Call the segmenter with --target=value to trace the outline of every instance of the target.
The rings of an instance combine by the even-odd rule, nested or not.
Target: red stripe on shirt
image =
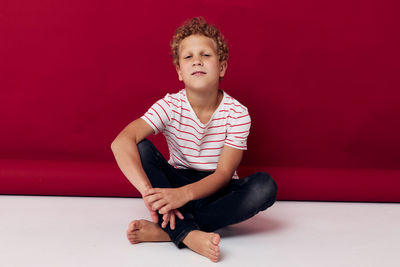
[[[176,142],[176,145],[182,148],[184,148],[194,150],[198,152],[200,152],[200,150],[193,148],[188,147],[179,145],[175,140],[168,135],[165,136],[168,137],[167,140],[170,140],[174,142],[175,144]]]
[[[170,104],[171,104],[177,108],[179,108],[179,106],[174,104],[175,103],[173,103],[169,101],[167,102]]]
[[[190,110],[182,107],[178,107],[180,106],[173,104],[175,103],[169,102],[167,103],[169,103],[176,107],[177,108],[181,108],[181,109],[186,111],[189,112],[190,112]]]
[[[177,122],[181,125],[187,126],[193,128],[196,132],[200,134],[204,134],[204,132],[202,133],[197,130],[194,126],[182,123],[176,119],[175,118],[171,118],[171,120],[173,120]]]
[[[201,150],[194,148],[184,146],[180,145],[179,144],[179,143],[168,135],[165,136],[168,137],[167,140],[170,140],[174,142],[178,146],[182,148],[184,148],[194,150],[198,152],[202,151]],[[218,150],[223,148],[223,146],[215,148],[202,148],[202,150]]]
[[[220,125],[208,127],[208,129],[216,128],[220,127],[224,127],[231,124],[228,123],[224,125]]]
[[[180,138],[173,133],[167,130],[165,131],[175,136],[175,138],[176,138],[180,140],[191,142],[195,144],[197,145],[195,146],[199,146],[195,141],[187,139],[181,138]]]
[[[160,116],[157,111],[153,108],[150,108],[155,111],[158,116],[164,127],[165,129],[165,126]]]
[[[157,127],[152,121],[153,120],[149,119],[146,115],[144,115],[153,125],[158,131],[159,133],[160,131]]]
[[[219,162],[196,162],[188,161],[189,163],[194,164],[216,164]]]
[[[237,117],[233,117],[228,115],[227,118],[237,119],[242,118],[250,115],[248,114],[245,115]]]
[[[234,125],[232,125],[228,123],[224,125],[212,126],[207,129],[222,127],[226,126],[235,127],[244,125],[249,124],[252,122],[248,122],[246,123]]]
[[[195,120],[189,117],[181,115],[181,114],[174,110],[172,111],[180,115],[181,117],[191,120],[196,123],[197,126],[203,129],[207,128],[205,127],[203,127],[198,124]]]
[[[201,150],[210,150],[221,149],[224,147],[222,146],[218,148],[204,148]]]
[[[246,148],[246,146],[241,146],[235,145],[229,142],[225,142],[225,144],[227,144],[231,145],[235,147],[242,148]]]
[[[216,120],[225,119],[231,116],[226,116],[228,117],[222,117],[213,119],[212,121]]]
[[[202,151],[200,150],[195,148],[188,147],[180,145],[172,138],[168,135],[165,136],[169,138],[166,139],[169,140],[173,141],[176,145],[177,146],[181,147],[179,148],[184,148],[194,150],[198,152]],[[215,148],[203,148],[202,150],[218,150],[223,148],[223,146]]]
[[[182,133],[188,134],[193,136],[199,141],[203,140],[202,139],[207,137],[208,136],[223,134],[227,134],[225,132],[217,133],[213,133],[204,135],[202,138],[198,138],[195,134],[188,132],[177,129],[175,126],[171,125],[169,126],[172,128],[173,128],[179,132]]]
[[[227,134],[235,134],[246,133],[250,131],[243,131],[241,132],[227,132]]]
[[[218,112],[227,112],[232,111],[236,113],[243,113],[238,111],[237,111],[231,108],[232,109],[226,110],[221,110]]]
[[[169,106],[170,106],[168,102],[163,98],[162,100]]]
[[[179,100],[171,96],[170,97],[170,98],[175,100],[179,102]],[[185,103],[186,103],[186,101],[182,99],[180,100]]]
[[[246,123],[234,125],[229,126],[231,127],[235,127],[249,124],[252,122],[248,122]]]
[[[233,103],[223,103],[226,105],[234,105],[234,106],[243,108],[243,106],[241,105],[237,105],[232,102]]]
[[[220,157],[220,154],[214,155],[205,155],[199,156],[187,154],[184,153],[177,148],[176,148],[175,144],[174,144],[171,142],[169,142],[173,148],[174,148],[178,151],[183,155],[185,156],[197,158],[208,157]],[[200,152],[199,150],[198,152]]]
[[[216,164],[219,162],[197,162],[187,161],[188,163],[193,164]],[[188,167],[190,168],[191,167],[187,166],[185,162],[184,162],[178,157],[173,153],[172,154],[173,156],[183,164]],[[172,149],[175,150],[176,152],[180,152],[174,148]]]
[[[175,153],[171,153],[173,157],[174,157],[179,161],[185,166],[188,168],[190,168],[190,166],[189,166],[184,162],[180,159],[173,154]]]
[[[189,117],[182,115],[176,111],[174,110],[171,111],[174,112],[179,115],[180,115],[180,117],[188,119],[196,123],[196,125],[202,129],[206,129],[207,127],[200,126],[195,120]],[[235,119],[236,119],[235,117],[227,116],[228,117],[214,118],[209,122],[211,122],[216,120],[225,119],[229,117]],[[187,126],[191,126],[189,125],[184,124],[173,118],[171,118],[181,124]],[[196,130],[193,126],[190,127],[193,127],[199,134],[200,132]],[[187,111],[191,112],[188,110],[187,110]],[[241,118],[240,116],[239,118]]]
[[[167,113],[163,107],[158,103],[155,104],[157,104],[161,107],[168,119],[169,122],[170,119]]]
[[[197,144],[195,141],[191,140],[178,137],[176,134],[171,132],[167,130],[164,130],[167,132],[175,136],[177,139],[185,141],[191,142],[195,144],[197,145],[195,146],[199,146],[206,143],[219,142],[221,142],[225,140],[225,139],[218,140],[208,141],[201,142],[201,144]]]

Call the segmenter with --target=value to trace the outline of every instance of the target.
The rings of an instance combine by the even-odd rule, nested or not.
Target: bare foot
[[[184,238],[182,242],[192,250],[208,258],[212,261],[217,262],[219,255],[219,249],[220,235],[217,233],[210,233],[198,230],[193,230]]]
[[[153,222],[146,220],[135,220],[130,223],[127,232],[127,237],[131,244],[134,244],[142,242],[156,242],[171,241],[169,236],[166,232],[161,229],[159,225]]]

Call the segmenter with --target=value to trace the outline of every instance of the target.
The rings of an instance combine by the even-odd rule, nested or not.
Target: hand
[[[173,231],[175,228],[175,215],[179,217],[178,218],[182,219],[184,218],[182,214],[176,209],[172,209],[174,210],[171,210],[167,213],[163,215],[163,222],[161,225],[162,228],[165,228],[167,225],[169,220],[170,224],[170,227]]]
[[[150,188],[145,190],[143,197],[150,205],[153,211],[159,210],[159,214],[167,214],[171,210],[181,207],[186,204],[189,200],[188,196],[182,188],[182,187],[178,188]]]
[[[154,223],[158,223],[158,216],[156,211],[151,209],[151,203],[148,202],[147,199],[144,198],[143,195],[142,195],[146,208],[149,210],[151,218]]]

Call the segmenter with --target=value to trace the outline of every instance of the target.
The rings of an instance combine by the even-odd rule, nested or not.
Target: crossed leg
[[[218,233],[210,233],[199,230],[193,230],[186,235],[182,242],[188,247],[195,252],[208,258],[212,261],[217,262],[219,257],[219,247],[220,237]],[[153,222],[146,220],[135,220],[130,223],[127,232],[127,237],[131,244],[136,244],[142,242],[160,242],[171,241],[169,235],[157,224]]]
[[[219,247],[220,237],[218,233],[211,232],[222,227],[243,221],[253,216],[260,211],[267,209],[275,202],[277,190],[276,184],[268,174],[260,172],[239,180],[232,180],[228,186],[217,193],[208,197],[194,202],[192,208],[194,217],[199,225],[201,230],[191,230],[182,241],[190,249],[206,257],[217,263],[219,256]],[[170,237],[158,224],[145,220],[135,220],[130,223],[127,232],[127,237],[132,244],[143,242],[160,242],[171,241]]]

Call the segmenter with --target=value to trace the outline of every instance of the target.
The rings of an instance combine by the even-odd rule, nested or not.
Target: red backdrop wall
[[[398,1],[361,1],[357,0],[321,1],[313,0],[289,1],[203,1],[196,3],[184,1],[95,1],[91,0],[67,1],[6,1],[0,3],[0,159],[18,159],[114,162],[110,144],[123,127],[140,116],[157,100],[169,92],[176,92],[185,86],[178,81],[169,53],[169,42],[175,30],[184,20],[196,16],[202,16],[211,23],[216,24],[227,39],[230,50],[227,75],[219,86],[248,107],[252,118],[252,127],[248,142],[249,148],[242,163],[245,166],[269,166],[274,167],[400,170],[400,123],[399,32]],[[400,187],[400,181],[392,175],[393,186]],[[162,138],[157,137],[158,143],[166,151]]]

